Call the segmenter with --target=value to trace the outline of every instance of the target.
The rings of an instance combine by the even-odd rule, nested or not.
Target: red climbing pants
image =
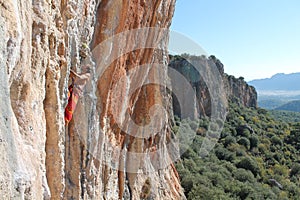
[[[77,104],[79,97],[78,95],[73,92],[73,84],[69,86],[68,91],[69,89],[68,94],[68,103],[65,109],[65,121],[67,125],[71,120]]]

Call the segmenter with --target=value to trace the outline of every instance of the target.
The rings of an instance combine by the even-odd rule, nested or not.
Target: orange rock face
[[[155,199],[183,199],[184,195],[180,185],[178,175],[172,163],[177,156],[176,148],[172,146],[172,140],[170,128],[171,98],[167,91],[168,32],[175,6],[175,0],[156,0],[152,1],[138,0],[74,0],[24,1],[0,0],[0,48],[2,56],[0,60],[1,125],[0,146],[0,196],[6,199],[136,199],[144,198]],[[70,69],[80,74],[86,65],[91,65],[91,76],[83,92],[83,97],[79,99],[73,118],[66,127],[63,113],[67,103],[67,89],[70,82]]]

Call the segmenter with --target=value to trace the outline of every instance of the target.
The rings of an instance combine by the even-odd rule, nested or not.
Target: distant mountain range
[[[267,98],[267,97],[264,99],[260,99],[258,102],[259,107],[261,107],[269,110],[273,110],[289,102],[289,100],[285,100],[277,98],[278,99],[272,98]]]
[[[279,73],[274,75],[270,78],[260,79],[252,80],[247,83],[253,86],[259,91],[259,90],[268,91],[278,90],[287,91],[291,91],[300,90],[300,72],[298,73],[293,73],[289,74]]]
[[[296,101],[291,101],[276,108],[274,109],[277,110],[284,110],[289,111],[300,112],[300,100],[294,100]]]
[[[274,75],[270,78],[260,79],[253,80],[248,82],[248,84],[254,86],[258,93],[258,105],[263,108],[273,110],[271,109],[279,110],[283,110],[300,112],[300,97],[300,72],[296,73],[289,74],[279,73]]]

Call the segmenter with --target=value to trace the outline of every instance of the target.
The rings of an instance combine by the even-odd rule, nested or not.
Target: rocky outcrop
[[[206,56],[193,56],[186,54],[181,55],[183,56],[170,56],[170,62],[169,66],[174,69],[181,73],[190,83],[194,87],[196,97],[194,101],[195,107],[198,110],[194,111],[195,113],[195,117],[198,117],[199,115],[210,116],[212,111],[212,102],[211,95],[214,90],[217,90],[222,87],[224,89],[217,92],[217,97],[218,101],[223,102],[223,105],[226,105],[228,101],[233,101],[247,107],[257,107],[257,94],[255,88],[247,84],[242,77],[238,78],[224,73],[224,67],[222,63],[215,56],[211,56],[207,59]],[[181,115],[181,111],[179,106],[174,96],[173,108],[174,106],[174,113],[179,116]],[[214,78],[212,77],[219,77],[219,75],[222,80],[220,86],[218,82],[213,82]],[[212,70],[214,68],[218,69],[217,72]],[[207,74],[201,74],[202,71]]]
[[[247,107],[251,107],[256,108],[257,106],[257,94],[256,90],[253,86],[249,85],[245,82],[243,77],[235,78],[234,76],[230,75],[226,75],[224,82],[228,99]]]
[[[168,39],[167,31],[174,11],[175,0],[135,1],[105,0],[40,0],[26,1],[0,0],[0,53],[0,91],[1,95],[0,144],[0,196],[4,199],[166,199],[180,199],[184,198],[177,173],[172,163],[176,156],[176,148],[171,145],[172,138],[169,117],[171,99],[165,86],[168,59],[166,50]],[[70,69],[81,74],[84,65],[90,67],[91,76],[77,105],[73,118],[67,126],[64,120],[64,109],[67,103],[67,97]],[[145,27],[155,27],[151,29],[132,30]]]

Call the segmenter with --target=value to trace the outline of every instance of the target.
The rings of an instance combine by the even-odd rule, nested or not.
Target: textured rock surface
[[[257,93],[254,87],[250,86],[244,81],[242,77],[238,78],[224,73],[224,67],[222,63],[218,59],[213,56],[207,58],[204,56],[195,56],[183,55],[183,57],[177,56],[171,56],[171,58],[169,66],[175,69],[181,73],[192,84],[196,94],[195,105],[197,105],[197,111],[195,111],[196,115],[200,113],[204,115],[210,116],[212,107],[211,104],[211,98],[210,96],[212,91],[209,91],[207,84],[215,85],[216,89],[220,87],[215,83],[211,82],[213,76],[217,76],[210,70],[214,67],[217,67],[218,71],[222,78],[222,87],[224,88],[220,94],[219,92],[217,99],[226,103],[229,100],[235,101],[240,104],[247,107],[257,107]],[[203,78],[203,74],[199,73],[195,66],[198,66],[203,69],[207,72],[205,80]],[[178,103],[176,103],[175,97],[174,108],[174,113],[180,116],[180,108],[178,108]]]
[[[151,106],[158,104],[167,109],[171,106],[169,97],[165,87],[150,85],[141,87],[128,97],[128,91],[131,87],[130,83],[118,83],[118,80],[136,66],[155,63],[160,64],[161,68],[154,68],[140,74],[137,80],[143,82],[152,77],[161,76],[166,77],[167,52],[163,50],[140,49],[124,54],[105,67],[94,59],[93,55],[101,58],[105,63],[115,52],[127,52],[124,46],[133,45],[139,42],[136,38],[129,38],[104,46],[100,52],[92,50],[115,34],[136,28],[149,27],[169,28],[174,9],[175,0],[157,0],[153,1],[135,0],[131,1],[111,0],[39,0],[27,1],[0,0],[0,96],[1,100],[0,139],[0,196],[5,199],[130,199],[146,198],[151,199],[184,199],[176,170],[172,165],[153,170],[162,161],[171,159],[166,150],[152,155],[159,157],[158,161],[153,163],[150,158],[150,152],[165,147],[171,136],[167,112],[166,121],[160,122],[164,128],[154,133],[147,133],[152,136],[148,138],[135,138],[133,129],[127,135],[128,130],[121,130],[115,119],[121,117],[124,110],[128,111],[137,125],[144,126],[150,122]],[[70,69],[80,73],[84,65],[90,65],[92,77],[88,83],[84,95],[79,101],[73,119],[67,127],[64,122],[64,111],[67,101],[67,89],[69,82]],[[163,30],[156,40],[161,49],[165,49],[168,39]],[[129,152],[139,153],[144,156],[135,161],[137,168],[132,167]],[[143,38],[148,42],[154,37],[144,33]],[[117,85],[119,90],[117,94],[112,92]],[[121,153],[115,153],[114,149],[122,149]],[[105,72],[99,76],[98,70]]]

